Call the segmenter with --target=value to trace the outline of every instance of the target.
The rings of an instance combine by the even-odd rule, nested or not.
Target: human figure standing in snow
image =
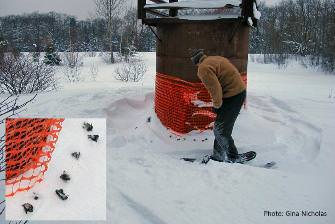
[[[210,157],[210,159],[221,162],[240,163],[253,159],[257,154],[254,152],[250,152],[239,154],[232,137],[232,133],[235,122],[246,97],[246,87],[241,78],[238,70],[227,58],[219,56],[206,56],[203,49],[198,49],[192,54],[191,59],[194,64],[198,67],[198,76],[212,97],[213,105],[213,111],[217,115],[214,124],[214,128],[213,130],[215,138],[213,150],[213,153]]]

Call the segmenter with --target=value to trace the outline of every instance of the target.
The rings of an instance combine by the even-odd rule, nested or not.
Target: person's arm
[[[223,96],[222,92],[222,88],[220,83],[217,77],[213,68],[209,66],[202,66],[200,65],[198,69],[198,76],[199,78],[203,83],[206,89],[207,89],[211,96],[213,101],[213,107],[216,108],[220,108],[222,104],[222,96]]]

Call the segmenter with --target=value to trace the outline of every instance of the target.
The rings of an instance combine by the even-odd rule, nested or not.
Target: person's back
[[[222,99],[231,97],[236,95],[242,92],[246,89],[245,85],[242,80],[239,72],[235,66],[231,64],[229,60],[224,57],[218,56],[205,56],[200,59],[198,66],[198,76],[212,95],[213,101],[215,107],[220,107]],[[221,87],[221,90],[217,89]],[[214,77],[216,75],[217,79]]]

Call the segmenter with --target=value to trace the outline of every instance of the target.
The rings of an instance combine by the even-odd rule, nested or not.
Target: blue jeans
[[[228,98],[224,98],[221,107],[216,111],[217,115],[216,119],[214,123],[214,128],[213,130],[215,138],[214,143],[212,159],[220,162],[227,161],[227,162],[234,161],[238,156],[238,151],[235,145],[232,137],[232,133],[235,122],[238,116],[246,97],[246,90],[236,95]]]

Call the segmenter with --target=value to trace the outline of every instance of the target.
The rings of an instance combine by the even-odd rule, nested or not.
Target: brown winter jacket
[[[209,92],[212,98],[213,102],[213,106],[216,108],[220,108],[222,104],[222,99],[234,96],[240,93],[246,89],[245,85],[242,80],[239,72],[236,67],[232,64],[230,62],[227,58],[219,56],[203,56],[200,60],[198,67],[198,71],[197,75],[203,83],[206,88]]]

